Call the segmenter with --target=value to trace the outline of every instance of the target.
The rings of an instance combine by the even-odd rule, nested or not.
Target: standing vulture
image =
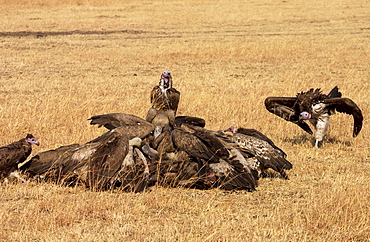
[[[338,91],[338,87],[336,85],[327,95],[322,93],[321,89],[313,89],[313,88],[306,92],[297,93],[296,97],[269,97],[265,99],[265,105],[268,111],[288,121],[295,123],[309,134],[313,134],[313,133],[308,124],[303,121],[308,120],[315,127],[316,131],[314,135],[315,137],[315,148],[318,148],[326,134],[329,124],[330,115],[334,114],[336,111],[348,114],[353,116],[354,122],[353,137],[356,137],[359,133],[362,127],[363,117],[361,110],[350,98],[342,98],[342,94]]]
[[[25,181],[19,176],[18,172],[18,164],[23,163],[32,152],[32,144],[40,145],[39,141],[31,134],[27,134],[26,138],[23,138],[18,141],[12,143],[8,145],[0,147],[0,178],[4,178],[6,182],[8,177],[14,176],[23,181]]]
[[[167,70],[166,70],[162,72],[161,78],[159,84],[152,89],[150,96],[150,100],[152,107],[160,111],[174,110],[175,114],[177,111],[180,98],[180,92],[176,90],[176,89],[172,87],[172,81],[171,72]]]

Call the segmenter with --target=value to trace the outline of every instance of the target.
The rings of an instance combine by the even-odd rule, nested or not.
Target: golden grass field
[[[261,179],[256,192],[227,192],[216,189],[207,191],[179,188],[155,188],[139,194],[115,192],[90,192],[81,187],[64,187],[43,183],[12,183],[0,186],[0,241],[301,241],[370,241],[370,150],[368,129],[370,65],[370,8],[368,0],[344,0],[340,1],[318,0],[205,1],[187,0],[180,1],[86,0],[34,0],[0,0],[0,51],[2,63],[0,69],[0,146],[13,142],[32,132],[42,144],[34,148],[32,156],[42,151],[73,143],[85,143],[105,132],[104,128],[90,127],[87,119],[93,115],[115,112],[129,113],[144,117],[150,106],[149,94],[153,86],[157,85],[162,71],[171,70],[175,88],[181,92],[178,114],[203,117],[207,121],[206,128],[216,130],[234,125],[258,129],[269,137],[287,153],[294,168],[288,172],[290,180],[275,178]],[[326,94],[337,84],[344,97],[350,97],[362,110],[365,118],[362,131],[357,138],[352,138],[353,118],[343,113],[332,116],[327,142],[322,149],[313,150],[310,137],[295,125],[287,122],[268,112],[264,106],[264,99],[269,96],[294,96],[298,92],[320,87]]]

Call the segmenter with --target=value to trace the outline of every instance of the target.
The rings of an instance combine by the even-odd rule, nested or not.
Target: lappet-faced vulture
[[[159,85],[155,86],[152,90],[150,96],[150,100],[152,107],[160,111],[174,110],[176,114],[177,111],[180,98],[180,92],[176,90],[176,89],[172,87],[172,79],[171,72],[167,70],[165,70],[161,75]]]
[[[357,136],[361,130],[362,127],[363,117],[361,110],[354,101],[348,98],[342,98],[342,93],[338,91],[338,87],[336,85],[327,95],[322,93],[321,89],[313,89],[313,88],[306,92],[297,93],[296,97],[269,97],[265,99],[265,105],[268,111],[288,121],[295,123],[308,133],[314,134],[308,124],[303,121],[308,120],[315,127],[316,131],[314,135],[315,137],[315,148],[318,148],[326,134],[329,124],[330,116],[335,113],[335,111],[352,115],[354,120],[353,137]]]

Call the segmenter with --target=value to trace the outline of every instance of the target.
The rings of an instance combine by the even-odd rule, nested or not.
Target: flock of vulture
[[[198,117],[176,115],[181,93],[172,87],[172,79],[170,71],[163,71],[159,84],[152,89],[150,97],[151,107],[148,111],[145,119],[131,114],[114,113],[92,116],[89,124],[104,127],[108,130],[100,136],[84,144],[73,144],[42,152],[27,160],[32,150],[32,144],[39,145],[39,141],[31,133],[24,138],[0,148],[0,178],[8,182],[8,177],[16,177],[24,182],[31,180],[49,182],[71,186],[82,185],[91,190],[98,191],[117,189],[124,191],[139,192],[153,185],[159,185],[172,187],[177,186],[205,189],[218,188],[227,190],[240,189],[251,191],[255,190],[261,177],[271,176],[289,179],[285,171],[292,169],[292,165],[286,158],[286,153],[275,145],[273,141],[257,130],[231,127],[225,130],[212,131],[205,128],[205,120]],[[268,111],[286,120],[294,123],[310,134],[314,134],[306,121],[307,119],[315,127],[315,148],[321,146],[329,124],[329,117],[336,111],[352,115],[354,119],[353,137],[357,136],[362,127],[363,116],[361,111],[353,101],[343,97],[335,86],[329,94],[323,94],[319,88],[299,93],[294,97],[269,97],[264,101]]]

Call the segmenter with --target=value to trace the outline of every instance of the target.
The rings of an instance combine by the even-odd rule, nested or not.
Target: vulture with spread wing
[[[150,100],[152,107],[160,111],[174,110],[175,114],[177,111],[180,98],[180,92],[176,90],[176,89],[172,87],[172,81],[171,72],[167,70],[166,70],[162,72],[161,78],[159,84],[152,89],[150,96]]]
[[[361,130],[362,127],[363,117],[361,110],[350,98],[342,98],[342,94],[338,91],[338,87],[336,85],[327,95],[322,93],[321,89],[310,89],[310,91],[298,93],[296,97],[269,97],[265,99],[265,105],[268,111],[288,121],[295,123],[309,134],[314,134],[305,120],[308,120],[315,127],[316,131],[314,135],[315,137],[315,148],[318,148],[326,134],[329,124],[330,115],[334,114],[336,111],[352,115],[354,120],[353,137],[357,136]]]
[[[27,134],[27,136],[17,141],[5,146],[0,147],[0,178],[4,178],[6,182],[9,177],[13,176],[25,182],[25,180],[20,177],[18,173],[18,164],[23,163],[28,157],[32,151],[32,144],[40,145],[39,141],[31,134]]]

